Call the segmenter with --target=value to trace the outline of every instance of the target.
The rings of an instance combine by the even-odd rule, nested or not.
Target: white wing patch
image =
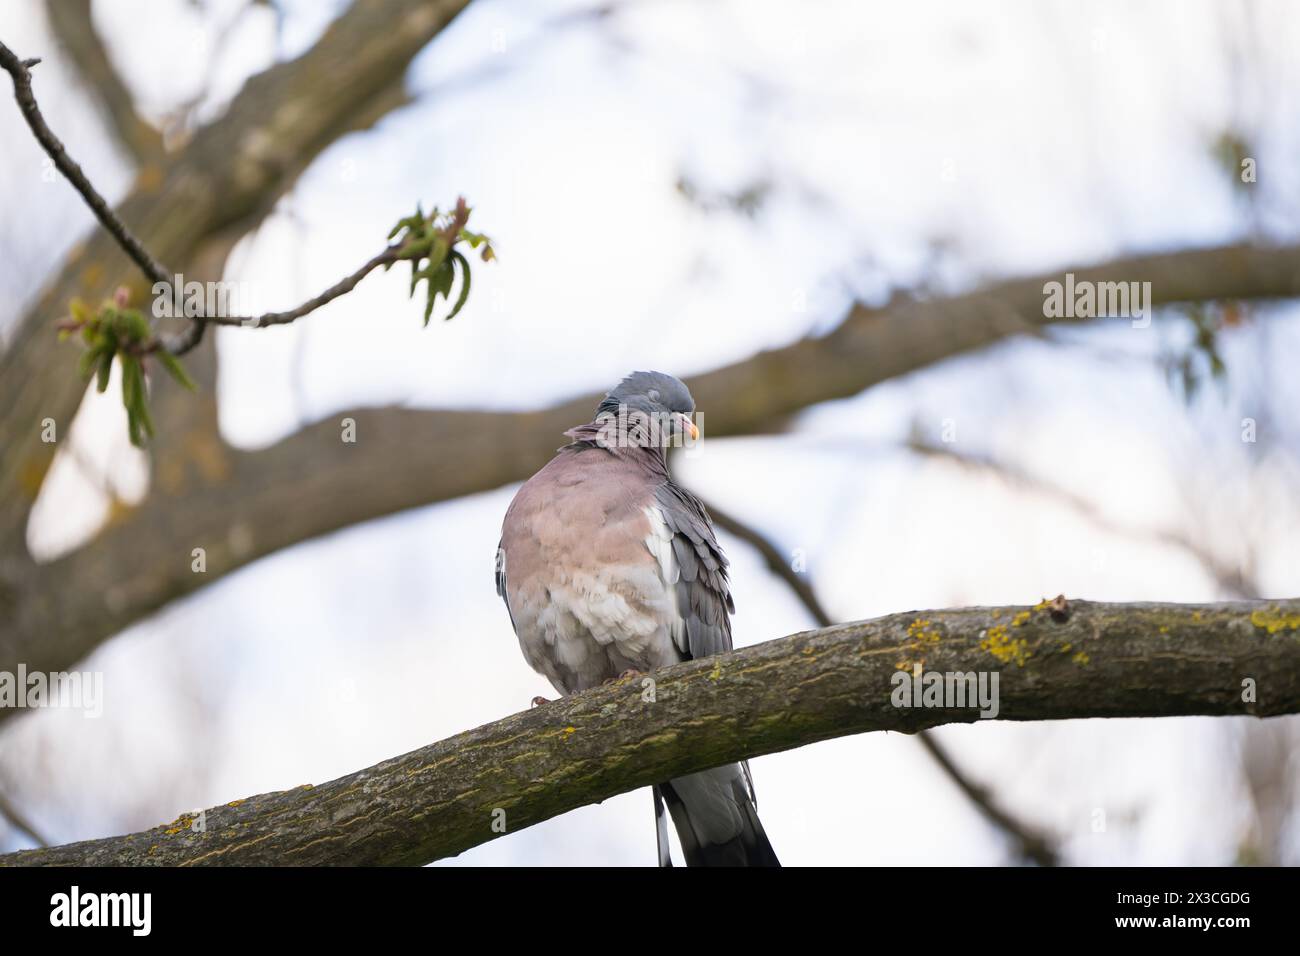
[[[649,521],[651,530],[644,542],[657,563],[664,593],[664,618],[669,624],[669,633],[674,644],[684,655],[687,651],[687,636],[684,622],[677,605],[676,586],[680,578],[680,570],[673,552],[673,533],[669,528],[660,508],[652,504],[643,509]]]

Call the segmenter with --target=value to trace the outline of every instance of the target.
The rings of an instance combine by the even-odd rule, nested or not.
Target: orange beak
[[[683,429],[684,433],[689,435],[692,440],[698,440],[700,432],[698,428],[690,418],[683,414],[681,417],[683,425]]]

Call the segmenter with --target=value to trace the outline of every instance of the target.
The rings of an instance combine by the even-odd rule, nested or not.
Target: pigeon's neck
[[[667,477],[667,447],[659,444],[639,444],[629,439],[627,433],[610,429],[608,421],[597,420],[571,429],[563,433],[573,441],[562,450],[580,451],[588,448],[602,450],[621,459],[637,465],[658,476]]]

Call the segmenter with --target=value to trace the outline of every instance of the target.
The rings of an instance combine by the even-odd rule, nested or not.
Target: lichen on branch
[[[422,864],[461,852],[502,835],[494,821],[504,820],[506,834],[623,792],[702,769],[856,733],[885,730],[909,733],[951,722],[983,722],[976,707],[897,704],[897,662],[906,658],[931,673],[999,672],[997,719],[1027,720],[1198,715],[1267,716],[1300,712],[1300,599],[1192,605],[1140,603],[1111,604],[1059,599],[1026,607],[988,607],[915,611],[810,631],[652,672],[655,694],[645,695],[642,680],[625,679],[501,719],[326,783],[237,800],[203,811],[201,830],[190,825],[192,814],[139,833],[0,856],[0,865],[239,865]],[[998,628],[1015,633],[1020,659],[1009,662],[986,637]],[[780,821],[766,821],[775,841]]]

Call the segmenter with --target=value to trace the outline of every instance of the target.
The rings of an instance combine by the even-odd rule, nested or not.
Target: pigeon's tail
[[[759,820],[747,766],[733,764],[671,780],[654,788],[661,865],[670,865],[661,800],[666,803],[678,834],[687,866],[780,866],[779,862]]]

